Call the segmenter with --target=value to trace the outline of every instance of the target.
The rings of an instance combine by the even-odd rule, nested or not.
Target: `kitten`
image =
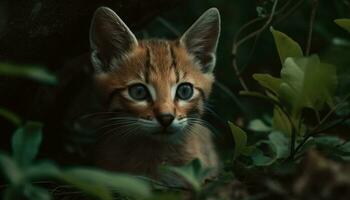
[[[208,10],[186,31],[180,39],[173,41],[156,39],[152,40],[138,40],[116,13],[108,8],[102,7],[97,9],[92,20],[90,32],[90,43],[91,47],[90,60],[93,70],[93,84],[100,100],[104,106],[104,110],[113,116],[107,125],[110,129],[104,131],[93,149],[94,159],[97,166],[110,170],[157,176],[157,170],[160,165],[183,165],[197,158],[202,162],[203,166],[214,169],[218,169],[218,160],[212,140],[210,131],[201,118],[204,112],[204,103],[209,97],[214,79],[215,55],[220,32],[220,18],[218,10],[214,8]]]

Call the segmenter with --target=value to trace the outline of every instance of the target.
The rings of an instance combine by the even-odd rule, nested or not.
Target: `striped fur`
[[[137,41],[132,33],[115,13],[107,8],[101,8],[96,11],[93,21],[90,34],[91,48],[91,62],[95,69],[95,85],[107,110],[115,113],[113,128],[97,143],[95,154],[97,165],[111,170],[132,172],[142,174],[155,175],[158,167],[163,164],[176,165],[185,164],[198,157],[206,167],[217,168],[218,163],[211,137],[211,133],[201,118],[205,110],[204,103],[209,97],[214,79],[213,70],[215,62],[215,53],[220,30],[219,26],[220,22],[218,13],[216,9],[210,9],[178,40],[173,41],[156,39]],[[137,83],[146,86],[150,96],[147,100],[136,100],[130,97],[129,88]],[[182,100],[177,97],[176,93],[178,86],[183,83],[193,84],[194,94],[189,100]],[[164,113],[170,114],[175,117],[167,131],[160,124],[156,117]],[[191,32],[202,30],[207,32],[202,32],[203,40],[197,35]],[[199,59],[209,57],[213,58],[207,62]],[[191,44],[191,37],[196,37],[196,42]]]

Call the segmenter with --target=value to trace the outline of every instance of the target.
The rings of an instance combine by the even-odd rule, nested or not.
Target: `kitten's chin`
[[[181,127],[176,128],[170,127],[166,129],[162,128],[151,130],[147,130],[147,136],[158,141],[171,142],[173,142],[179,139],[184,135],[183,132],[184,128],[179,128]]]

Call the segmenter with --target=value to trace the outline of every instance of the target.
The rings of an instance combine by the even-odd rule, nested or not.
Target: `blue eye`
[[[192,84],[188,83],[184,83],[180,84],[177,88],[176,95],[176,97],[182,100],[188,100],[192,97],[194,92],[193,93],[193,88]]]
[[[130,86],[128,89],[129,96],[134,99],[139,101],[146,100],[149,96],[149,95],[148,91],[145,85],[141,84],[137,84]]]

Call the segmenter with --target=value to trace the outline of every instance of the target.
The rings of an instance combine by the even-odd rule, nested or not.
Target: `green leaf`
[[[42,124],[37,122],[27,122],[25,125],[17,129],[13,136],[12,141],[12,146],[13,156],[17,163],[22,167],[27,167],[33,161],[37,154],[42,140]]]
[[[89,194],[104,200],[109,200],[113,199],[111,190],[115,191],[124,195],[139,199],[142,198],[146,198],[150,196],[150,189],[149,185],[145,182],[135,177],[129,175],[112,173],[93,169],[76,168],[76,169],[65,170],[59,178],[64,181],[68,183],[73,185]]]
[[[327,148],[331,149],[340,145],[344,143],[344,140],[336,136],[319,136],[314,138],[314,141],[316,145],[322,148]]]
[[[24,179],[24,177],[23,173],[14,160],[10,157],[5,154],[0,153],[0,170],[12,185],[18,185],[22,183]]]
[[[177,193],[173,193],[167,192],[168,193],[163,193],[157,194],[146,200],[177,200],[182,199],[182,198],[181,194]]]
[[[249,146],[245,146],[242,150],[241,154],[245,156],[250,157],[254,152],[256,148],[256,147],[255,145],[251,145]]]
[[[281,110],[279,107],[275,106],[274,108],[273,115],[273,121],[272,123],[273,129],[280,131],[289,135],[291,134],[291,129],[292,127],[290,122],[287,116]]]
[[[346,30],[350,33],[350,19],[338,19],[334,20],[335,23]]]
[[[274,163],[275,161],[275,159],[271,157],[264,155],[264,154],[260,149],[256,148],[252,154],[251,157],[252,160],[254,165],[257,166],[268,166]]]
[[[329,64],[321,63],[318,56],[310,56],[312,57],[292,58],[287,58],[281,71],[281,75],[283,82],[280,86],[279,93],[281,97],[291,108],[293,116],[295,116],[299,114],[302,108],[306,107],[318,110],[322,109],[325,103],[332,105],[333,100],[332,99],[336,88],[337,82],[336,70],[335,66]]]
[[[238,157],[242,152],[246,146],[247,144],[247,134],[240,128],[234,124],[230,122],[228,122],[229,126],[231,130],[231,132],[233,136],[235,144],[234,153],[234,159]]]
[[[261,120],[259,119],[255,119],[251,121],[250,120],[248,127],[248,129],[253,131],[260,132],[267,132],[271,131],[271,127],[269,126]]]
[[[169,166],[165,168],[165,169],[170,171],[178,175],[183,178],[186,182],[190,184],[192,188],[195,192],[199,192],[201,189],[201,185],[204,181],[211,169],[204,169],[199,159],[195,159],[188,164],[186,165],[177,167],[173,166]]]
[[[63,181],[69,184],[70,185],[74,186],[78,189],[81,190],[87,194],[99,198],[97,199],[106,200],[113,200],[113,195],[111,191],[105,186],[100,184],[100,183],[87,182],[86,180],[80,180],[82,179],[76,177],[72,177],[69,175],[63,175],[59,178]]]
[[[9,110],[5,108],[0,107],[0,116],[4,118],[9,121],[16,126],[19,126],[22,122],[22,121],[16,114]]]
[[[22,66],[6,63],[0,63],[0,76],[9,76],[13,77],[26,78],[44,83],[51,84],[56,84],[57,82],[57,78],[53,75],[49,73],[44,69],[42,67],[34,66]]]
[[[270,29],[271,33],[272,32],[275,42],[280,59],[282,64],[285,62],[286,58],[291,57],[299,57],[303,56],[303,52],[299,44],[293,40],[285,34],[281,32],[274,30],[272,26]]]
[[[342,151],[350,154],[350,141],[347,141],[347,142],[339,147],[340,150]]]
[[[276,78],[268,74],[253,74],[253,78],[262,86],[270,91],[275,92],[273,93],[278,94],[278,90],[280,85],[282,82],[283,81],[279,78]]]
[[[62,176],[62,171],[54,164],[52,162],[46,161],[40,161],[42,162],[37,162],[34,164],[28,167],[25,172],[26,172],[26,178],[30,180],[38,180],[48,178],[60,178],[61,174]]]
[[[28,198],[26,199],[33,200],[50,200],[51,198],[51,194],[45,189],[35,186],[31,184],[26,184],[23,191],[24,192],[24,196]]]
[[[271,142],[276,154],[276,159],[285,158],[287,158],[289,153],[289,148],[288,150],[289,142],[289,141],[287,137],[283,134],[279,132],[275,131],[269,134],[269,138],[270,142]]]

